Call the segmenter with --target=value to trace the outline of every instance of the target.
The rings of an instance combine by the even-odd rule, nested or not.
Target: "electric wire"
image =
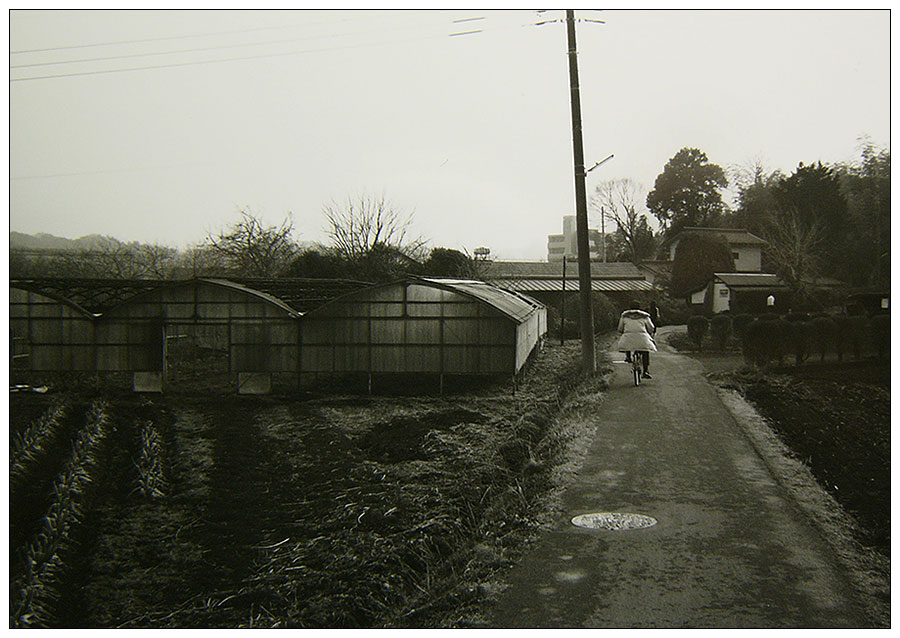
[[[390,15],[401,15],[399,12],[395,14],[384,14],[380,16],[367,15],[366,17],[350,18],[342,18],[325,22],[325,21],[288,25],[262,27],[195,34],[172,36],[164,36],[149,38],[124,40],[52,47],[14,50],[10,50],[9,54],[22,54],[69,50],[74,49],[90,48],[125,45],[129,44],[212,37],[272,30],[282,30],[296,28],[304,28],[341,23],[369,21]]]
[[[214,59],[210,60],[198,60],[132,67],[96,70],[10,78],[9,83],[100,75],[123,73],[160,69],[167,69],[269,58],[284,57],[298,55],[383,46],[389,46],[414,42],[442,39],[449,36],[477,34],[485,30],[481,30],[461,33],[454,33],[431,36],[423,36],[418,38],[398,39],[379,42],[318,48],[284,52]]]
[[[293,38],[246,43],[219,45],[189,49],[181,49],[143,53],[123,54],[119,55],[35,63],[9,65],[11,69],[26,68],[107,61],[179,54],[184,53],[191,53],[240,48],[284,44],[353,36],[368,35],[377,31],[364,31],[321,35],[302,38]],[[408,27],[406,28],[391,29],[387,31],[409,31],[416,27]]]

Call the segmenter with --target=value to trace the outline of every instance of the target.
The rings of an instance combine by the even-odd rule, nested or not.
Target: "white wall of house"
[[[761,272],[762,268],[761,259],[761,249],[757,246],[742,246],[738,247],[732,246],[732,254],[734,258],[736,272]]]
[[[730,248],[735,262],[735,272],[762,272],[762,248],[758,245],[736,245],[730,244]],[[670,245],[669,252],[669,261],[674,261],[676,248],[681,239],[677,239]]]
[[[692,305],[703,304],[705,300],[706,288],[692,294],[690,301]]]
[[[712,310],[714,314],[729,310],[730,306],[730,290],[724,283],[718,282],[714,282],[712,289]]]

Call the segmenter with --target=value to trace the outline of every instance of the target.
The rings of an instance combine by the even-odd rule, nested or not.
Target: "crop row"
[[[145,419],[140,426],[140,435],[141,439],[139,457],[135,464],[138,472],[138,489],[144,497],[155,498],[165,497],[167,490],[167,485],[165,473],[165,448],[163,440],[153,422]]]
[[[76,528],[83,519],[97,471],[100,467],[104,445],[115,427],[108,415],[108,405],[101,400],[93,404],[88,412],[86,425],[78,433],[73,443],[72,453],[53,485],[54,498],[45,515],[41,527],[25,548],[23,573],[11,583],[11,627],[47,627],[51,619],[52,605],[58,597],[58,588],[64,568],[63,554],[71,546]]]
[[[9,493],[16,493],[25,482],[32,470],[41,458],[45,456],[56,439],[60,431],[67,412],[65,404],[60,403],[48,408],[41,417],[32,423],[23,431],[15,435],[10,442]]]

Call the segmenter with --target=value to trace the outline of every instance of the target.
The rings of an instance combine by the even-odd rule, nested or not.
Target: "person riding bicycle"
[[[628,309],[622,312],[618,325],[618,330],[621,334],[617,344],[618,351],[625,352],[629,361],[631,353],[641,352],[643,361],[643,378],[650,379],[649,368],[650,351],[657,351],[653,336],[656,331],[656,327],[647,312],[639,309],[639,305],[635,302],[631,302]]]

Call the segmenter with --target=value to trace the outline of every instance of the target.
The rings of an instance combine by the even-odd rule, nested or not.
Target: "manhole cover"
[[[643,515],[630,513],[606,512],[592,513],[575,516],[571,521],[576,526],[594,529],[618,530],[637,529],[651,527],[657,523],[657,520],[651,517]]]

